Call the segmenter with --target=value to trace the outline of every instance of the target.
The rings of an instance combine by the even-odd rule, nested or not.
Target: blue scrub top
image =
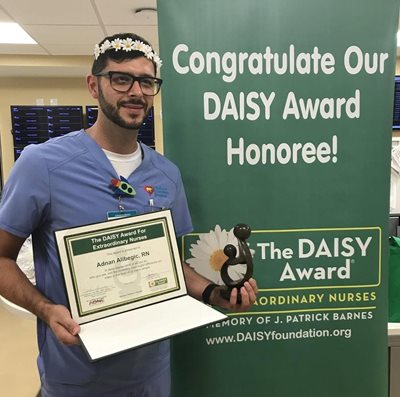
[[[58,138],[54,138],[40,145],[31,145],[25,148],[17,161],[3,190],[0,207],[0,228],[14,235],[25,238],[32,234],[37,288],[55,303],[68,306],[53,231],[107,220],[107,212],[118,210],[119,200],[113,193],[112,178],[119,178],[103,151],[91,137],[82,130]],[[87,384],[106,377],[120,386],[150,382],[169,367],[169,343],[165,341],[122,353],[91,364],[80,346],[66,346],[59,343],[49,328],[38,320],[39,372],[50,382],[78,385]],[[164,157],[141,143],[143,159],[141,164],[127,179],[137,192],[136,197],[122,198],[122,204],[126,210],[132,210],[139,214],[147,212],[150,204],[156,207],[171,209],[177,237],[190,232],[192,225],[180,173],[177,167]]]

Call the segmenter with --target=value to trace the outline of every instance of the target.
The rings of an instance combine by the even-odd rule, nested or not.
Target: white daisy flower
[[[142,51],[144,54],[148,59],[152,59],[153,55],[153,51],[151,47],[147,45],[144,45],[144,47]]]
[[[162,61],[158,55],[156,54],[154,54],[153,58],[154,62],[158,65],[159,69],[162,65]]]
[[[100,56],[101,52],[100,48],[98,44],[95,45],[94,54],[96,60],[99,56]]]
[[[145,51],[145,47],[147,47],[144,43],[139,40],[135,40],[132,45],[133,49],[139,51],[143,52]]]
[[[125,51],[131,51],[133,48],[133,41],[132,39],[128,37],[128,38],[122,40],[122,49]]]
[[[220,272],[223,265],[228,258],[223,251],[226,245],[231,244],[238,248],[237,240],[233,233],[233,229],[227,231],[216,225],[214,230],[212,230],[208,233],[200,234],[196,243],[191,245],[190,252],[192,257],[187,260],[187,262],[195,271],[217,284],[222,285],[224,284],[221,277]],[[239,265],[229,266],[228,273],[232,280],[238,280],[242,278],[246,271],[247,266],[244,264],[237,264]]]
[[[103,54],[111,47],[111,42],[109,40],[105,40],[107,41],[104,41],[100,47],[100,53]]]
[[[122,48],[122,40],[118,38],[114,39],[111,43],[111,47],[115,49],[115,51],[117,51]]]

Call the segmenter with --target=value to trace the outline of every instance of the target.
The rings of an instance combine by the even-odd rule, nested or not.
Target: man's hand
[[[223,287],[219,286],[213,289],[207,303],[217,306],[230,311],[238,312],[247,311],[255,302],[258,291],[257,282],[252,278],[247,282],[245,282],[243,287],[240,289],[241,299],[241,304],[237,303],[238,290],[234,288],[231,293],[229,302],[221,296],[220,292]],[[208,285],[213,284],[210,280],[205,278],[192,269],[188,264],[184,263],[183,267],[188,288],[190,295],[199,300],[204,300],[203,294]]]
[[[75,345],[80,344],[79,340],[77,336],[80,331],[80,326],[72,318],[69,311],[66,307],[62,305],[58,305],[51,303],[46,303],[45,306],[41,310],[44,315],[41,316],[51,329],[57,338],[60,342],[66,345]]]
[[[48,324],[60,342],[68,345],[75,344],[79,344],[79,340],[76,335],[80,332],[80,327],[71,317],[70,313],[65,306],[54,304],[41,293],[27,278],[15,261],[22,245],[25,239],[11,234],[3,230],[0,230],[0,292],[3,297],[19,306],[20,306],[31,312]]]
[[[255,280],[252,277],[249,281],[244,283],[244,286],[240,290],[241,299],[241,303],[237,303],[238,292],[237,288],[233,288],[230,296],[230,300],[228,301],[221,296],[220,291],[222,287],[215,288],[211,294],[210,299],[210,304],[235,312],[241,312],[246,311],[254,304],[256,300],[256,296],[258,292],[258,288]]]

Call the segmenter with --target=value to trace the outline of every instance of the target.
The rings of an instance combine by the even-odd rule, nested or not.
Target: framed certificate
[[[93,360],[159,340],[169,336],[225,319],[225,315],[188,296],[171,216],[169,209],[129,218],[120,218],[110,221],[56,231],[55,235],[72,317],[81,325],[81,331],[79,336],[88,355]]]

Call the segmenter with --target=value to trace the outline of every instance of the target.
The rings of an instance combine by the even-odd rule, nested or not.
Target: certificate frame
[[[55,232],[59,256],[72,317],[80,324],[84,323],[177,297],[187,293],[182,266],[181,264],[170,210],[163,210],[133,217],[119,218],[109,221],[60,230]],[[156,257],[155,261],[162,262],[161,267],[168,275],[168,283],[165,289],[157,285],[153,288],[149,286],[147,293],[143,291],[118,298],[109,291],[102,294],[102,290],[112,288],[116,281],[115,272],[123,273],[130,266],[122,266],[118,271],[117,262],[118,258],[124,263],[124,256],[128,258],[152,251],[147,257]],[[159,285],[164,277],[150,279],[154,272],[152,270],[147,280]],[[149,265],[149,259],[143,257],[144,266]],[[96,283],[98,291],[90,291]],[[97,282],[94,278],[99,278],[103,284]],[[138,264],[143,267],[143,263]]]

